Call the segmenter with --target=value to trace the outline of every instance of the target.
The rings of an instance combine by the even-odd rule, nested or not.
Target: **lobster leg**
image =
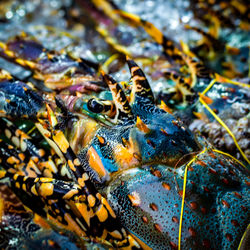
[[[6,170],[7,171],[11,173],[18,173],[25,176],[30,176],[34,177],[41,176],[41,173],[34,161],[31,159],[27,162],[25,158],[25,155],[20,151],[16,149],[11,145],[7,143],[2,140],[0,140],[0,159],[2,160],[2,164]]]
[[[36,162],[38,162],[38,160],[44,160],[45,153],[46,153],[44,149],[40,148],[37,147],[31,137],[21,130],[16,127],[13,123],[8,120],[4,118],[3,118],[1,119],[0,120],[0,124],[3,129],[4,126],[4,132],[6,136],[16,147],[20,148],[23,153],[32,157],[32,159]]]
[[[58,130],[56,127],[58,123],[56,117],[50,107],[46,105],[49,116],[50,126],[47,125],[49,130],[45,129],[46,124],[40,119],[40,124],[36,124],[40,131],[53,147],[57,147],[55,151],[65,159],[68,165],[76,184],[79,186],[78,197],[85,197],[86,201],[84,205],[78,200],[74,201],[74,205],[77,210],[77,213],[80,213],[90,228],[86,232],[90,232],[91,236],[106,242],[107,240],[117,247],[122,247],[126,246],[131,247],[133,246],[140,247],[136,241],[131,236],[126,233],[125,229],[121,227],[120,223],[117,219],[115,214],[105,198],[98,192],[91,181],[89,176],[83,169],[79,160],[71,148],[62,131]]]
[[[66,169],[66,165],[61,162],[59,157],[57,157],[52,151],[52,154],[54,157],[46,155],[46,151],[44,149],[37,147],[35,143],[32,138],[23,131],[17,128],[13,123],[3,117],[0,121],[0,124],[2,127],[7,138],[18,148],[23,152],[19,152],[22,158],[26,158],[26,162],[29,162],[28,167],[30,163],[35,164],[39,170],[41,176],[49,177],[53,178],[66,180],[70,180],[70,175]],[[16,155],[12,152],[10,152],[9,157]],[[7,152],[5,149],[5,155]],[[7,147],[11,147],[10,145]],[[29,156],[29,158],[26,157]]]
[[[79,236],[86,236],[85,230],[87,231],[86,227],[85,222],[79,214],[75,215],[74,210],[70,207],[74,206],[74,200],[77,200],[76,196],[79,188],[74,184],[49,178],[42,177],[38,178],[23,176],[18,174],[10,173],[5,174],[10,177],[12,186],[20,192],[25,194],[30,198],[24,204],[33,209],[32,200],[39,201],[42,209],[38,214],[51,220],[54,221],[61,226],[67,229],[72,230]],[[80,218],[76,219],[77,215]],[[67,201],[65,204],[64,200]]]
[[[107,237],[107,241],[112,237],[108,235],[107,230],[104,226],[103,219],[107,216],[115,216],[113,212],[106,202],[99,202],[95,213],[91,208],[96,204],[95,199],[87,188],[83,189],[78,185],[70,182],[66,182],[49,178],[42,177],[37,167],[34,175],[28,173],[26,168],[21,172],[17,164],[21,162],[21,158],[15,158],[21,153],[12,146],[0,140],[1,150],[1,159],[3,160],[6,171],[1,171],[1,178],[10,177],[12,189],[16,192],[20,194],[20,197],[25,197],[22,202],[40,215],[58,223],[64,228],[74,232],[79,236],[84,237],[88,236],[90,239],[94,239],[93,236],[99,238]],[[41,207],[37,209],[33,208],[34,201]],[[108,224],[108,229],[112,229],[117,224]]]
[[[62,197],[68,193],[75,194],[73,184],[49,178],[42,177],[41,173],[32,159],[30,159],[28,163],[25,163],[25,155],[17,149],[1,140],[0,143],[1,148],[0,153],[0,157],[3,163],[5,170],[1,170],[0,175],[1,180],[2,179],[9,176],[11,185],[14,192],[18,194],[24,204],[40,215],[51,220],[57,220],[62,227],[73,231],[82,236],[87,236],[80,228],[84,222],[82,218],[80,218],[72,225],[71,221],[73,221],[72,217],[76,219],[73,210],[62,201]],[[47,189],[53,185],[54,185],[53,197],[47,197],[51,190]],[[54,203],[49,202],[52,198]],[[68,194],[65,198],[70,196]]]

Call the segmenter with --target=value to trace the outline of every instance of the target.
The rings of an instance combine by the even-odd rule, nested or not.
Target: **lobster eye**
[[[89,100],[87,104],[88,109],[92,112],[97,113],[101,113],[103,111],[104,107],[104,105],[99,102],[94,98],[93,98]]]

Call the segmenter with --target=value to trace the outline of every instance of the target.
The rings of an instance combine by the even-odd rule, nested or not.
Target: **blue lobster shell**
[[[185,249],[199,249],[204,248],[225,249],[234,248],[238,246],[249,221],[249,171],[229,157],[217,151],[200,138],[195,136],[178,120],[155,105],[152,92],[143,72],[131,59],[128,62],[134,83],[129,103],[119,84],[113,80],[109,75],[103,74],[104,79],[110,88],[116,108],[113,127],[101,126],[87,146],[78,155],[82,165],[78,166],[87,173],[95,187],[99,192],[104,194],[122,225],[134,238],[142,248],[174,249],[181,246]],[[4,81],[0,83],[1,107],[6,116],[19,116],[18,114],[35,117],[43,107],[45,102],[38,93],[30,89],[23,83],[16,81],[8,84]],[[25,101],[16,110],[12,98],[21,98]],[[89,105],[89,110],[100,114],[103,109],[93,107]],[[58,189],[63,188],[57,181]],[[13,88],[9,88],[10,84]],[[100,105],[104,104],[100,101]]]

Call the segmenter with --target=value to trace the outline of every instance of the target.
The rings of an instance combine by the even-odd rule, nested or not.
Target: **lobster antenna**
[[[134,102],[137,96],[142,97],[148,99],[153,105],[154,103],[154,98],[153,93],[146,77],[142,70],[140,68],[134,61],[127,57],[127,63],[129,67],[133,83],[133,86],[131,94],[131,103],[135,103]]]
[[[122,122],[125,120],[133,120],[134,118],[131,107],[130,106],[126,96],[119,84],[110,76],[108,75],[103,71],[101,71],[102,74],[105,82],[107,83],[112,94],[113,99],[116,107],[116,115],[114,119],[115,120],[118,122]]]

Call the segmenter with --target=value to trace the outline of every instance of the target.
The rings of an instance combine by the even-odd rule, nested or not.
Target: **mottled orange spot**
[[[87,199],[88,201],[89,206],[92,207],[95,205],[96,200],[94,196],[92,195],[88,195]]]
[[[167,190],[171,190],[171,186],[168,184],[164,182],[162,184],[163,188],[165,188]]]
[[[72,161],[71,160],[67,160],[69,161],[67,162],[69,167],[70,167],[71,170],[75,172],[76,170],[76,169]]]
[[[85,185],[85,181],[89,179],[89,177],[85,172],[80,179],[79,177],[78,180],[77,179],[79,185],[82,187],[86,186]]]
[[[221,160],[219,161],[220,165],[224,166],[225,165],[223,161]]]
[[[155,149],[155,147],[154,143],[150,140],[148,138],[147,143],[148,144],[154,149]]]
[[[128,195],[128,197],[132,203],[132,206],[139,206],[141,202],[140,198],[138,193],[134,192],[132,192],[132,193]]]
[[[107,220],[108,218],[108,213],[106,209],[103,204],[101,204],[96,212],[96,216],[97,216],[100,222],[103,222]]]
[[[210,152],[208,153],[211,158],[216,159],[216,157],[214,153],[212,152]]]
[[[174,223],[178,223],[179,221],[177,217],[175,215],[174,217],[173,215],[172,220]]]
[[[153,175],[159,178],[163,176],[162,175],[160,171],[158,170],[153,170],[152,173]]]
[[[204,95],[200,94],[200,98],[207,104],[209,105],[213,103],[213,100],[210,98]]]
[[[104,177],[107,173],[104,166],[103,165],[102,161],[95,149],[91,146],[88,150],[89,164],[92,169],[97,172],[97,173],[100,177]]]
[[[170,135],[162,128],[161,127],[161,132],[166,136]]]
[[[85,203],[75,203],[76,206],[79,212],[80,212],[88,226],[90,226],[90,220],[94,215],[93,210],[88,207]],[[103,212],[103,214],[105,213],[102,210],[100,212],[100,209],[95,213],[99,215],[101,218],[100,214]],[[105,215],[102,215],[103,216]]]
[[[161,233],[162,231],[162,229],[160,225],[156,223],[155,225],[154,223],[154,228],[159,232]]]
[[[31,189],[31,191],[34,195],[38,196],[38,193],[37,193],[35,185],[33,185]]]
[[[69,229],[71,231],[75,232],[78,236],[82,237],[86,236],[86,233],[82,230],[71,216],[67,213],[64,215],[64,219],[67,221],[68,227],[65,228]],[[57,220],[55,220],[56,225],[58,224]],[[65,226],[66,225],[62,225],[64,228]],[[51,216],[49,219],[51,220]]]
[[[188,169],[188,171],[194,171],[194,168],[191,166],[189,166]]]
[[[198,160],[197,162],[196,160],[196,164],[200,165],[204,167],[206,167],[208,165],[203,161]]]
[[[81,164],[79,159],[77,157],[76,160],[75,158],[73,162],[75,166],[80,166],[80,164]]]
[[[159,108],[164,110],[166,112],[172,114],[172,111],[171,110],[163,100],[161,100],[161,104],[160,104]]]
[[[149,133],[150,131],[150,130],[146,124],[141,120],[139,116],[137,116],[136,127],[141,131],[145,133]]]
[[[76,189],[71,189],[70,191],[66,193],[63,197],[63,199],[69,200],[73,195],[78,194],[78,190]]]
[[[246,185],[249,186],[250,186],[250,182],[249,181],[245,181]]]
[[[105,139],[102,137],[97,135],[97,137],[99,141],[101,144],[105,144]]]
[[[25,157],[26,156],[22,153],[19,153],[18,155],[21,160],[24,161]]]
[[[195,232],[194,228],[190,227],[188,228],[189,234],[193,237],[197,236],[196,235],[196,230]]]
[[[148,223],[148,218],[144,216],[143,215],[142,219],[144,223]]]
[[[241,199],[242,197],[238,192],[234,192],[234,194],[237,198]]]
[[[190,204],[191,208],[195,210],[195,208],[196,210],[198,206],[196,202],[190,202]]]
[[[209,168],[209,172],[213,174],[217,174],[217,171],[212,168]]]
[[[116,214],[115,213],[105,198],[101,196],[101,200],[102,204],[104,204],[110,215],[114,218],[116,218]]]
[[[182,198],[183,195],[183,190],[179,190],[178,193]]]
[[[39,195],[40,195],[46,198],[48,196],[52,195],[54,190],[54,187],[52,183],[42,183],[39,188]]]
[[[53,137],[53,139],[59,147],[64,154],[66,153],[69,147],[69,145],[68,141],[64,135],[62,131],[60,131],[56,133]]]
[[[115,238],[121,240],[123,236],[121,234],[118,230],[114,230],[113,232],[109,232],[110,235]]]
[[[179,127],[179,125],[178,121],[174,120],[172,120],[173,125],[176,125],[174,126]]]
[[[229,208],[230,206],[228,202],[222,199],[221,201],[223,205]]]
[[[38,152],[41,157],[43,157],[45,154],[45,150],[41,149],[40,148]]]
[[[13,156],[12,156],[7,159],[7,163],[11,164],[11,165],[20,163],[20,160],[16,158]]]
[[[117,144],[114,148],[113,152],[113,156],[116,163],[120,165],[120,167],[124,168],[128,168],[132,166],[136,166],[136,165],[140,164],[141,158],[141,156],[137,153],[138,151],[137,146],[134,141],[130,138],[129,137],[129,142],[125,147],[121,144]]]
[[[150,208],[154,211],[158,211],[158,208],[156,204],[155,203],[151,203],[150,206]]]

